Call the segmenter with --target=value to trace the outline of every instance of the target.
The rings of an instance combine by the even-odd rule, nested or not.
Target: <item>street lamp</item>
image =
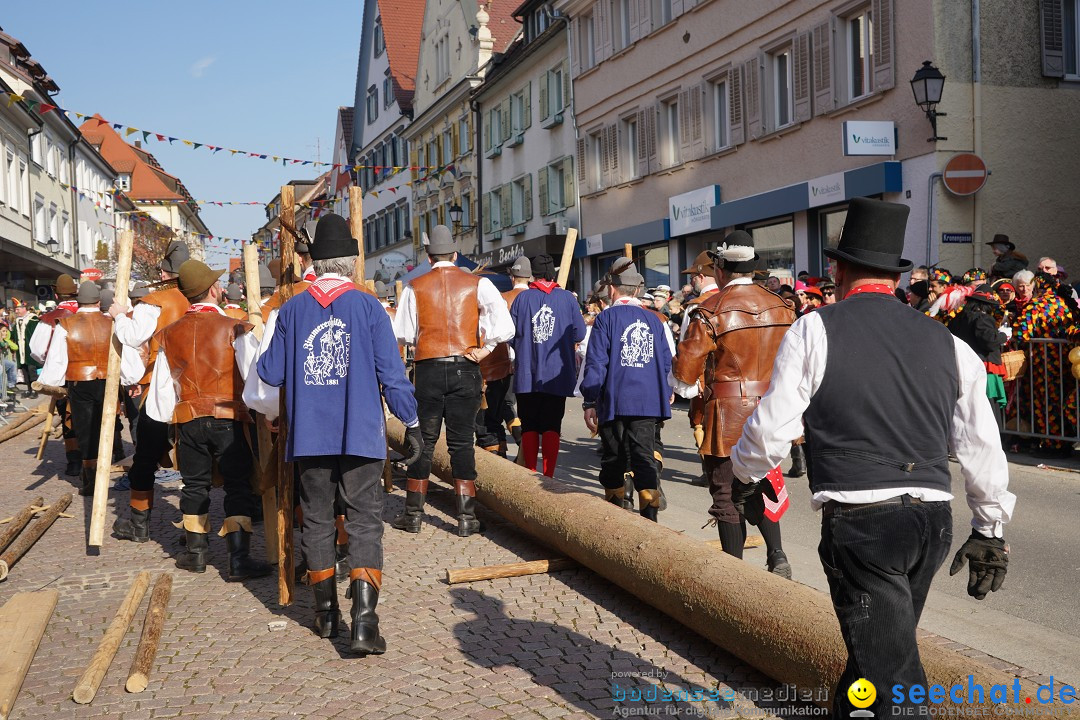
[[[59,250],[59,242],[50,236],[46,244],[47,250],[51,255],[57,254]]]
[[[948,139],[937,135],[937,118],[948,114],[936,111],[936,106],[941,100],[945,76],[929,61],[924,61],[921,68],[917,71],[910,82],[917,105],[922,108],[931,124],[933,132],[933,137],[929,138],[928,142]]]
[[[455,203],[449,209],[449,214],[454,225],[460,225],[463,217],[463,208],[459,204]]]

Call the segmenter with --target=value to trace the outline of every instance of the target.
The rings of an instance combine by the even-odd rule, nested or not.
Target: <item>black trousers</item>
[[[628,467],[633,471],[635,490],[656,489],[658,478],[654,455],[657,417],[617,416],[614,420],[600,425],[599,430],[602,450],[599,479],[603,488],[612,489],[623,487],[624,475]]]
[[[914,503],[905,495],[903,504],[856,506],[838,510],[823,519],[819,555],[829,582],[832,600],[849,656],[834,697],[834,717],[847,718],[853,709],[846,694],[853,681],[864,677],[878,688],[878,697],[871,709],[879,719],[890,714],[891,695],[881,690],[897,684],[909,687],[927,682],[917,648],[916,629],[934,575],[946,558],[952,539],[951,509],[948,502]]]
[[[61,422],[63,440],[64,440],[66,460],[71,461],[81,461],[82,458],[78,448],[78,437],[74,430],[69,404],[67,398],[61,398],[57,400],[56,409],[57,415]]]
[[[337,502],[344,506],[345,527],[349,537],[348,552],[350,568],[383,568],[383,523],[381,517],[384,502],[381,481],[384,461],[356,456],[343,455],[304,457],[298,458],[296,463],[300,471],[300,500],[303,513],[302,552],[308,568],[320,571],[334,567],[336,536],[335,516],[338,512]]]
[[[522,432],[533,432],[542,433],[552,431],[561,434],[561,425],[565,412],[566,397],[540,392],[518,393],[518,408],[522,426]]]
[[[145,491],[153,490],[155,477],[161,459],[169,449],[170,441],[170,424],[160,422],[148,416],[144,402],[138,413],[138,419],[134,426],[135,453],[128,475],[132,490]]]
[[[180,501],[181,512],[185,515],[201,515],[209,512],[210,501],[209,497],[215,460],[224,481],[225,498],[224,507],[226,516],[251,516],[255,501],[250,484],[252,460],[242,423],[234,420],[200,417],[178,426],[178,441],[177,452],[179,468],[184,480]]]
[[[424,449],[420,459],[408,469],[408,477],[416,479],[427,478],[430,473],[434,448],[445,418],[447,443],[454,479],[475,480],[474,430],[476,417],[480,406],[482,382],[479,365],[460,357],[456,361],[426,360],[415,363],[415,384],[419,423],[424,441]]]
[[[513,376],[509,375],[505,378],[487,382],[484,394],[487,406],[480,413],[480,420],[477,424],[477,444],[482,447],[490,447],[498,445],[506,440],[505,423],[511,422],[517,415],[515,408],[515,396],[512,389]]]
[[[141,413],[140,402],[140,398],[132,398],[128,393],[128,388],[121,388],[121,397],[123,404],[125,417],[127,418],[129,430],[133,445],[137,442],[137,431],[139,418]]]
[[[103,407],[106,381],[101,379],[68,383],[68,402],[72,419],[73,431],[78,439],[79,449],[83,461],[95,461],[98,456],[98,447],[102,422]],[[111,457],[106,460],[111,463]]]

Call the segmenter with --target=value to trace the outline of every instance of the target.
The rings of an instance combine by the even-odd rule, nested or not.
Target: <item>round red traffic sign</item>
[[[943,181],[946,188],[954,195],[963,196],[971,195],[979,191],[985,184],[988,174],[985,163],[979,156],[972,153],[961,153],[951,158],[946,165],[943,175]]]
[[[101,280],[105,274],[100,269],[91,267],[81,270],[80,280],[96,282]]]

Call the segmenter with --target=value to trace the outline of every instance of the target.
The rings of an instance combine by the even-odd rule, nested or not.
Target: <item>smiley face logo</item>
[[[854,707],[864,709],[873,704],[876,698],[876,688],[872,683],[864,678],[860,678],[851,685],[847,692],[848,699]]]

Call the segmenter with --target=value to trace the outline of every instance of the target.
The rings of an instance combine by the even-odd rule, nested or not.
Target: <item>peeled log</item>
[[[476,452],[477,500],[544,544],[572,558],[781,683],[792,683],[804,689],[834,688],[846,662],[846,651],[829,598],[819,591],[779,577],[706,547],[702,542],[646,520],[568,484],[539,476],[493,454]],[[922,641],[919,652],[930,684],[967,684],[969,675],[988,689],[993,684],[1012,685],[1015,677],[945,648]],[[445,482],[453,479],[444,437],[435,448],[432,471]],[[386,424],[391,447],[404,452],[404,425],[391,417]],[[1045,705],[1049,717],[1066,717],[1064,705]],[[1034,697],[1037,687],[1023,680],[1021,697]]]

